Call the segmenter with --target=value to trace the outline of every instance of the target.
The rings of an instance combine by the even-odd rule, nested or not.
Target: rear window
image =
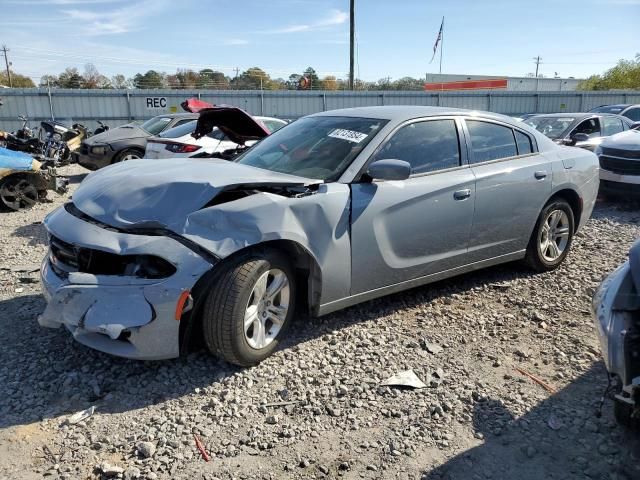
[[[602,106],[592,109],[591,112],[599,113],[603,113],[618,114],[623,111],[625,107],[626,109],[626,105],[609,105],[607,106]]]
[[[194,132],[196,127],[197,122],[198,121],[194,120],[192,121],[167,130],[159,135],[162,138],[178,138],[189,134]]]

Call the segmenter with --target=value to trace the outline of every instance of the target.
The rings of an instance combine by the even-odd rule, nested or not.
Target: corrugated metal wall
[[[113,126],[136,120],[143,120],[159,114],[181,111],[180,104],[185,98],[196,97],[212,103],[238,106],[253,114],[292,119],[320,111],[361,106],[390,105],[430,105],[485,110],[508,114],[565,112],[586,111],[599,105],[618,103],[640,103],[640,92],[514,92],[506,91],[476,92],[368,91],[351,92],[347,91],[235,91],[191,90],[77,90],[55,89],[50,92],[46,89],[1,89],[0,93],[4,106],[0,107],[0,129],[10,131],[19,128],[18,115],[25,115],[34,121],[33,127],[41,120],[50,119],[52,111],[56,120],[83,123],[91,128],[96,126],[95,120],[101,120]],[[148,108],[146,98],[161,98],[166,100],[164,108]]]

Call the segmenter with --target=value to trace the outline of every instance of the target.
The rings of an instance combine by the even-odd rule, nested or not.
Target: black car
[[[152,118],[139,125],[133,123],[114,128],[100,134],[90,137],[82,142],[79,150],[74,155],[79,164],[91,170],[96,170],[105,166],[122,161],[143,158],[148,138],[169,129],[197,119],[199,115],[195,113],[162,114]]]
[[[620,115],[624,116],[628,118],[634,122],[640,122],[640,104],[616,104],[612,105],[604,105],[594,108],[589,112],[596,113],[607,113]]]
[[[593,151],[601,142],[603,138],[628,130],[633,127],[633,122],[627,118],[619,115],[602,113],[555,113],[553,114],[543,114],[535,115],[525,120],[524,123],[536,129],[558,144],[581,147]]]

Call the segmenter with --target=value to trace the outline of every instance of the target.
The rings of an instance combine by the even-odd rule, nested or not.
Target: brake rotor
[[[38,200],[38,191],[35,185],[28,180],[23,178],[9,178],[4,181],[0,187],[0,198],[5,206],[12,210],[16,211],[33,207]]]

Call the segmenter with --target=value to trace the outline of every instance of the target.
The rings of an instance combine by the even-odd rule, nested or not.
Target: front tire
[[[267,252],[224,265],[219,273],[205,302],[203,313],[203,334],[208,349],[228,362],[241,366],[249,366],[256,365],[274,352],[292,320],[295,308],[296,288],[294,271],[287,259],[275,252]]]
[[[558,198],[549,202],[542,210],[539,217],[529,242],[525,258],[526,263],[533,269],[539,272],[544,272],[554,270],[563,262],[570,250],[575,229],[575,222],[573,212],[569,204],[564,199]]]

